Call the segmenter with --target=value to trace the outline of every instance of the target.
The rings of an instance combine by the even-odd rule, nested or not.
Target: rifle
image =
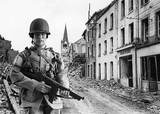
[[[23,74],[32,79],[34,79],[40,82],[40,81],[44,81],[45,83],[46,84],[50,86],[51,86],[51,91],[49,94],[48,92],[49,98],[50,103],[57,95],[57,97],[61,97],[65,98],[65,97],[58,95],[57,94],[58,89],[67,91],[69,92],[69,96],[71,96],[71,98],[79,100],[83,100],[85,98],[83,97],[82,97],[75,93],[70,90],[71,89],[66,88],[59,83],[52,79],[47,76],[45,76],[47,75],[41,72],[34,73],[34,74],[29,72],[23,71],[22,72]]]

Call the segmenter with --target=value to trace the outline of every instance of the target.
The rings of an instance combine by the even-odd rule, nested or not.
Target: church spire
[[[69,43],[68,40],[67,28],[65,24],[65,28],[63,38],[63,42],[65,42]]]

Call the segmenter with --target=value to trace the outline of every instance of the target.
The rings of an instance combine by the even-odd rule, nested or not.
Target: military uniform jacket
[[[26,76],[22,73],[22,71],[28,69],[32,72],[34,73],[35,72],[40,71],[47,74],[47,76],[51,76],[50,77],[55,79],[65,87],[69,88],[69,83],[68,79],[67,74],[66,72],[62,71],[62,64],[56,53],[50,48],[37,49],[34,47],[30,47],[29,49],[27,48],[23,51],[15,58],[14,65],[10,78],[12,82],[13,83],[18,86],[22,88],[21,91],[21,99],[22,103],[21,105],[25,107],[33,107],[37,108],[39,107],[41,103],[43,98],[43,94],[36,90],[35,89],[35,88],[39,82],[33,79],[31,79]],[[48,60],[52,62],[52,64],[56,64],[56,69],[52,69],[50,65],[41,55],[45,56]]]

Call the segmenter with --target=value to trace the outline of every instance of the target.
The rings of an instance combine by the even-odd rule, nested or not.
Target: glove
[[[38,83],[35,89],[40,92],[45,93],[43,94],[48,93],[49,93],[49,92],[51,89],[51,87],[47,85],[43,82],[39,82],[41,83]]]

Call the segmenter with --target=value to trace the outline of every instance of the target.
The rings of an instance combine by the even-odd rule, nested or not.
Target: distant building
[[[64,63],[64,67],[66,67],[68,65],[69,61],[69,44],[68,37],[67,28],[65,24],[64,36],[63,34],[63,40],[61,40],[61,54],[62,62]]]
[[[70,57],[70,61],[71,61],[75,58],[74,57],[79,55],[80,56],[84,56],[85,58],[86,50],[86,43],[85,39],[81,38],[80,39],[73,43],[71,43],[69,52],[70,56],[68,57]]]

